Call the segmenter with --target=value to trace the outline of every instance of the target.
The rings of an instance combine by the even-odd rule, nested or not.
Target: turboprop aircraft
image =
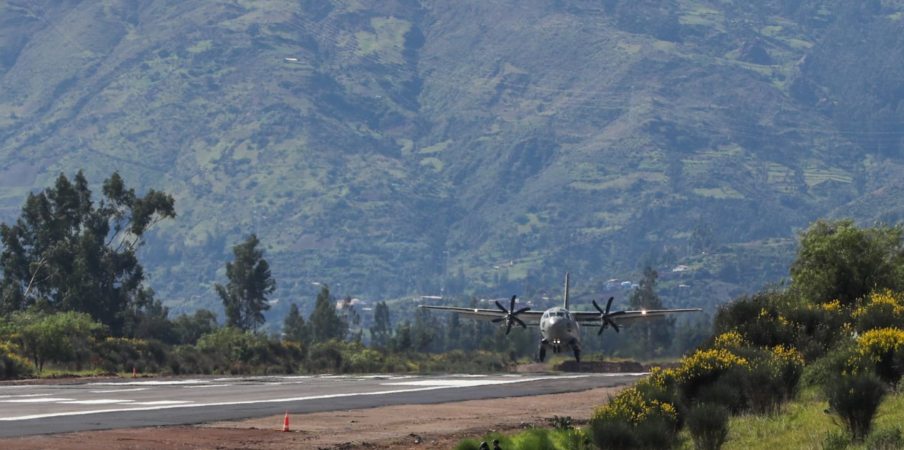
[[[505,308],[499,301],[494,301],[498,309],[489,309],[418,305],[421,308],[459,313],[462,317],[478,320],[488,320],[506,328],[507,335],[515,323],[526,329],[528,325],[540,327],[540,337],[538,359],[542,362],[545,358],[547,348],[558,354],[565,347],[571,347],[576,361],[580,363],[580,326],[599,326],[598,336],[610,325],[618,333],[620,326],[630,322],[653,319],[676,313],[700,312],[701,308],[653,310],[634,310],[610,311],[614,298],[609,297],[604,311],[594,299],[592,303],[597,311],[569,311],[569,276],[566,272],[562,307],[550,308],[542,312],[530,310],[530,306],[515,309],[517,295],[511,297],[509,308]]]

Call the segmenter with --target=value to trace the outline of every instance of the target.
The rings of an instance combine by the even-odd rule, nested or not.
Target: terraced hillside
[[[266,244],[282,300],[309,301],[316,282],[330,282],[337,293],[382,298],[437,292],[536,293],[559,284],[562,272],[572,270],[583,294],[597,293],[607,278],[631,278],[647,262],[666,274],[663,286],[671,303],[715,303],[783,277],[794,248],[795,232],[820,216],[842,216],[895,222],[903,217],[904,1],[772,0],[757,2],[698,0],[419,1],[223,0],[0,0],[0,220],[13,220],[27,192],[44,186],[59,173],[82,169],[97,183],[115,169],[138,187],[163,189],[175,195],[179,218],[157,228],[143,255],[151,286],[174,308],[214,306],[212,283],[220,280],[231,245],[253,230]]]

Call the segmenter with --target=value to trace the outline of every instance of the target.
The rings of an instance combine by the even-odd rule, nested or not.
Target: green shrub
[[[780,345],[791,346],[795,344],[796,329],[795,325],[782,315],[783,305],[790,304],[792,300],[787,293],[770,291],[756,294],[749,297],[743,297],[720,307],[714,320],[714,335],[736,331],[741,334],[746,341],[755,346],[773,347]]]
[[[876,430],[869,434],[865,442],[866,448],[870,450],[896,450],[904,448],[904,436],[899,428],[885,428],[887,429]]]
[[[826,395],[831,410],[838,415],[847,430],[855,440],[860,441],[867,436],[872,425],[872,421],[879,406],[886,393],[885,384],[875,375],[871,373],[854,373],[840,376],[830,382],[826,387]]]
[[[821,357],[831,350],[839,341],[849,334],[850,330],[846,324],[849,320],[850,314],[850,309],[842,306],[838,300],[820,304],[796,304],[787,307],[784,312],[786,318],[794,327],[794,339],[793,346],[799,350],[808,362]]]
[[[778,346],[771,349],[752,348],[739,351],[740,355],[751,362],[742,371],[736,370],[738,382],[736,386],[740,386],[749,408],[753,413],[772,413],[778,410],[779,406],[795,396],[804,365],[802,356],[795,349]]]
[[[453,450],[479,450],[480,442],[473,439],[465,439],[455,446]]]
[[[202,352],[192,345],[181,345],[172,348],[167,361],[170,372],[177,375],[182,374],[204,374],[223,373],[222,369],[218,372],[217,370],[218,366],[207,353]]]
[[[28,360],[20,355],[17,348],[14,344],[6,342],[0,342],[0,379],[13,379],[33,377],[34,371]]]
[[[498,435],[487,436],[487,442],[492,442],[493,439],[499,439],[501,448],[505,448],[529,450],[548,450],[555,449],[549,435],[551,431],[543,429],[530,429],[507,440],[504,436]]]
[[[166,363],[167,355],[167,350],[159,341],[110,337],[93,344],[91,360],[95,367],[107,372],[131,372],[133,368],[145,373],[150,372],[160,372]]]
[[[570,430],[574,429],[573,420],[571,416],[559,416],[555,415],[551,419],[547,419],[552,427],[557,430]]]
[[[308,362],[308,369],[313,372],[318,373],[343,373],[345,360],[341,343],[337,341],[329,341],[324,343],[320,343],[313,346],[310,352]]]
[[[824,450],[844,450],[850,447],[851,443],[849,436],[843,432],[829,432],[824,439],[821,448]]]
[[[721,405],[701,404],[690,409],[687,416],[686,423],[697,450],[719,450],[727,438],[728,432],[728,423],[729,413],[728,409]]]
[[[849,362],[854,356],[854,342],[851,340],[840,343],[833,349],[820,358],[810,363],[804,368],[801,379],[802,384],[807,387],[824,387],[841,373],[849,370]]]
[[[745,395],[746,389],[739,388],[746,385],[747,373],[746,368],[739,368],[730,371],[722,376],[720,379],[713,383],[700,389],[694,401],[696,402],[720,405],[726,408],[733,414],[737,414],[747,409],[750,402]]]
[[[591,437],[594,443],[601,449],[629,449],[640,448],[640,444],[635,432],[634,426],[629,422],[616,418],[605,417],[605,418],[593,418],[590,423]]]

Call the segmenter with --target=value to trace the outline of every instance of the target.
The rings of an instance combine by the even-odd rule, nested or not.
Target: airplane
[[[598,336],[610,325],[616,332],[620,331],[620,324],[657,318],[677,313],[701,312],[701,308],[650,310],[634,310],[610,311],[614,297],[609,298],[604,311],[594,299],[592,303],[598,312],[588,311],[569,311],[569,274],[566,273],[562,307],[550,308],[544,311],[531,311],[529,306],[515,309],[517,295],[512,295],[508,309],[497,300],[495,303],[498,309],[486,309],[423,305],[419,305],[420,308],[458,313],[463,317],[478,320],[487,320],[505,326],[507,335],[515,324],[526,329],[528,325],[540,327],[540,340],[538,352],[538,361],[544,361],[548,347],[555,353],[560,353],[565,346],[572,348],[575,359],[579,364],[581,352],[580,346],[581,326],[599,326]]]

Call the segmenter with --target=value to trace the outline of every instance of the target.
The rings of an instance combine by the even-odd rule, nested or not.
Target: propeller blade
[[[516,299],[516,295],[513,295],[511,298],[509,312],[514,311]]]
[[[497,300],[495,303],[499,309],[503,312],[507,314],[509,311]]]
[[[527,328],[526,324],[520,319],[516,317],[512,317],[514,318],[512,319],[525,329]]]
[[[594,299],[593,301],[592,299],[592,303],[595,308],[602,314],[606,314],[605,313],[599,306]]]
[[[513,313],[513,315],[517,315],[530,310],[530,307],[523,307]]]
[[[597,333],[598,336],[602,334],[603,330],[606,328],[607,324],[604,322],[599,328],[598,332]]]
[[[604,313],[608,315],[612,304],[614,299],[614,297],[610,296],[609,300],[608,298],[606,309]]]
[[[617,333],[620,332],[620,329],[618,325],[613,321],[607,318],[606,321],[608,324],[612,325],[612,326]]]
[[[513,325],[513,321],[511,320],[509,320],[507,324],[506,335],[508,335],[509,334],[511,330]]]

